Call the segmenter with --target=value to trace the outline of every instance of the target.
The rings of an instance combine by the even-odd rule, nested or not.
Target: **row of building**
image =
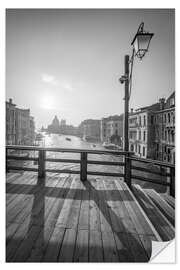
[[[58,118],[56,114],[51,123],[51,124],[48,125],[47,128],[44,128],[42,125],[41,131],[45,131],[49,133],[59,134],[72,135],[78,136],[79,135],[78,131],[78,127],[74,127],[73,125],[68,125],[67,126],[66,121],[67,120],[63,119],[62,118],[60,122]]]
[[[6,101],[6,144],[9,145],[33,145],[35,138],[35,128],[34,119],[30,114],[30,109],[21,109],[15,106],[17,105],[12,102],[12,99],[9,99],[9,101]]]
[[[175,92],[173,92],[167,99],[161,98],[158,103],[154,104],[150,106],[141,108],[135,111],[131,110],[129,117],[129,150],[132,151],[139,157],[155,159],[166,162],[175,163]]]
[[[81,137],[82,137],[87,140],[91,140],[104,142],[113,143],[120,145],[122,144],[123,130],[123,115],[113,115],[115,116],[111,116],[104,118],[100,119],[102,120],[89,119],[85,120],[80,124],[79,128]]]
[[[144,158],[149,158],[171,163],[175,163],[175,91],[166,99],[162,98],[156,103],[150,106],[143,107],[133,111],[133,108],[129,113],[129,150],[135,153],[136,156]],[[121,115],[116,115],[107,117],[100,120],[89,119],[82,122],[79,127],[81,137],[88,139],[92,139],[104,142],[114,143],[123,146],[123,114]]]

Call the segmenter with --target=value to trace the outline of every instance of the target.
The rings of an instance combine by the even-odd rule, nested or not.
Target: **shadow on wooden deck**
[[[99,190],[95,188],[89,180],[81,184],[83,188],[75,189],[63,187],[49,187],[45,185],[45,179],[38,179],[36,185],[32,186],[33,185],[7,183],[6,190],[7,194],[12,194],[15,188],[15,194],[21,194],[23,188],[23,194],[29,195],[33,195],[33,203],[30,217],[24,225],[24,237],[11,238],[7,238],[6,259],[7,262],[45,261],[62,261],[77,262],[81,261],[108,262],[114,261],[121,262],[148,262],[151,255],[151,236],[145,235],[139,236],[131,226],[127,228],[128,220],[126,225],[109,205],[106,201],[114,201],[130,202],[134,200],[129,195],[128,190],[119,190],[115,189],[109,190],[103,189]],[[83,200],[86,190],[91,191],[89,199],[93,200],[96,204],[107,225],[110,229],[109,231],[97,230],[91,231],[92,236],[91,240],[89,235],[90,231],[89,227],[84,229],[78,229],[78,224],[74,227],[70,228],[57,223],[57,219],[60,214],[66,199]],[[61,205],[57,203],[57,210],[46,229],[45,227],[45,218],[48,219],[45,207],[45,197],[65,199]],[[113,229],[116,225],[119,226],[118,232]],[[98,240],[102,241],[102,246],[99,245]],[[147,249],[144,248],[143,243],[146,243]],[[21,186],[21,190],[15,187]]]

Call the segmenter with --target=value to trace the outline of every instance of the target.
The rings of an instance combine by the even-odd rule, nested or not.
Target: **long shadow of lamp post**
[[[137,32],[133,39],[132,43],[131,44],[133,48],[132,51],[132,55],[130,59],[129,55],[125,55],[125,71],[124,75],[121,76],[119,80],[121,84],[125,83],[125,94],[124,101],[125,99],[124,110],[124,132],[123,137],[124,144],[123,146],[125,151],[127,152],[125,166],[125,180],[129,187],[131,187],[131,172],[129,154],[128,155],[129,147],[129,132],[128,128],[129,108],[129,101],[131,93],[132,83],[132,75],[134,58],[136,57],[142,60],[148,50],[151,39],[153,35],[155,34],[144,31],[144,23],[142,22],[139,27]]]

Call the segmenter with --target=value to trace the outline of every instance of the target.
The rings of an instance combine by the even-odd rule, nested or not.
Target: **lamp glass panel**
[[[145,34],[141,35],[139,35],[137,36],[139,48],[138,46],[139,51],[140,50],[145,50],[145,51],[147,50],[151,39],[151,35]]]
[[[137,36],[133,44],[135,52],[136,53],[137,53],[139,49],[138,43],[138,39]]]

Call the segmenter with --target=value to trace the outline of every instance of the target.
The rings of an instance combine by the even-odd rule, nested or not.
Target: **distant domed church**
[[[49,125],[48,126],[48,131],[52,133],[59,133],[60,131],[60,125],[58,117],[57,118],[56,114],[51,124]]]

